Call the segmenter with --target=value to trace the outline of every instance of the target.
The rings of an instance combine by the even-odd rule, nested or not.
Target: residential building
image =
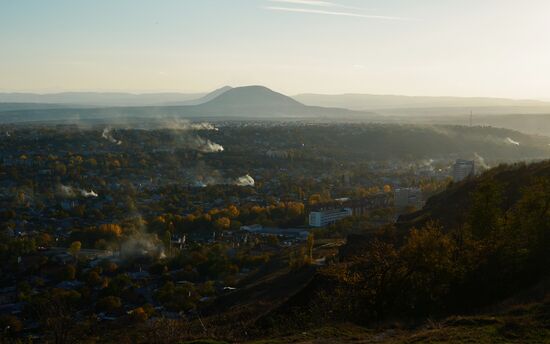
[[[313,227],[323,227],[327,225],[335,223],[337,221],[352,215],[352,208],[337,208],[335,209],[328,209],[324,210],[314,211],[309,214],[309,225]]]
[[[394,204],[396,208],[401,208],[414,207],[419,209],[423,206],[422,191],[418,188],[396,188],[394,191]]]
[[[475,164],[473,160],[470,160],[458,159],[453,166],[453,178],[455,182],[458,182],[463,180],[470,176],[475,174]]]

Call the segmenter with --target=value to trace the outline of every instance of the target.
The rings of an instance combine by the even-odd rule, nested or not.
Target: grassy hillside
[[[518,163],[511,165],[502,165],[487,171],[476,178],[467,179],[459,183],[451,184],[447,190],[430,198],[422,209],[414,213],[401,216],[398,221],[397,226],[403,229],[408,229],[414,227],[420,228],[430,221],[437,221],[445,228],[453,228],[466,222],[473,205],[472,200],[472,194],[486,183],[495,182],[501,185],[506,190],[502,194],[501,208],[505,211],[510,210],[519,200],[524,189],[532,182],[538,178],[550,179],[550,160],[533,164]]]
[[[545,300],[514,305],[497,311],[463,316],[453,316],[438,320],[427,320],[416,326],[408,327],[400,323],[388,324],[379,328],[368,328],[349,323],[326,326],[294,334],[284,335],[272,338],[247,342],[251,344],[272,344],[295,343],[299,344],[362,343],[398,344],[413,343],[550,343],[550,329],[548,325],[550,318],[550,298]]]
[[[550,161],[529,165],[501,166],[473,179],[452,186],[446,191],[432,198],[424,210],[400,219],[397,228],[384,228],[368,236],[348,238],[348,244],[341,249],[340,262],[321,269],[307,286],[275,310],[260,319],[256,324],[258,331],[273,331],[276,335],[288,331],[319,331],[319,327],[348,322],[369,329],[393,323],[417,324],[424,319],[431,319],[438,324],[434,329],[419,329],[415,324],[414,331],[395,332],[385,343],[417,341],[438,342],[452,341],[455,335],[458,342],[475,338],[488,342],[500,337],[535,342],[548,337],[548,328],[543,325],[548,318],[548,288],[550,240]],[[515,295],[527,295],[538,300],[546,298],[541,305],[526,308],[516,313],[493,315],[489,310]],[[469,315],[457,319],[456,314]],[[531,330],[540,327],[542,332]]]

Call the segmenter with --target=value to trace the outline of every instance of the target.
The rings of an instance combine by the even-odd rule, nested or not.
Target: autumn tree
[[[455,269],[455,263],[453,259],[455,250],[454,243],[449,236],[443,233],[442,228],[437,224],[432,222],[420,229],[412,229],[405,244],[402,248],[400,253],[400,257],[404,262],[406,270],[405,274],[406,276],[404,287],[409,306],[417,312],[423,312],[427,313],[440,307],[444,297],[448,295],[451,284],[453,280]]]
[[[80,241],[76,241],[72,242],[69,248],[69,253],[76,259],[77,259],[82,245]]]
[[[307,258],[311,261],[313,261],[313,255],[314,239],[314,235],[313,233],[309,233],[307,237],[306,246],[306,250]]]

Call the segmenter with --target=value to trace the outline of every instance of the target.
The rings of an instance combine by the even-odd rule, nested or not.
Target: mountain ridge
[[[190,105],[112,106],[84,107],[86,106],[63,107],[56,109],[38,109],[34,108],[9,111],[1,111],[0,121],[4,122],[67,120],[90,120],[129,119],[138,117],[147,118],[179,117],[186,118],[240,118],[277,119],[300,118],[329,118],[333,119],[352,118],[359,118],[366,119],[372,113],[352,111],[347,109],[307,106],[281,93],[275,92],[264,86],[255,85],[232,88],[224,87],[202,97],[207,102],[196,101],[200,104]]]
[[[550,107],[550,102],[531,99],[514,99],[494,97],[465,97],[443,96],[422,96],[388,95],[365,94],[359,93],[328,94],[304,93],[293,96],[293,98],[307,105],[316,106],[344,106],[347,108],[355,110],[378,110],[385,109],[416,108],[473,107],[523,106],[536,107]]]

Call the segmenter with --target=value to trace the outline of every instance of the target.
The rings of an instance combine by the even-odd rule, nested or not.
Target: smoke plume
[[[95,197],[93,198],[100,196],[97,193],[92,190],[91,191],[81,190],[83,189],[79,190],[82,196],[86,198],[91,197]]]
[[[156,258],[161,258],[165,257],[164,251],[164,247],[162,243],[157,236],[152,234],[140,232],[136,234],[124,241],[121,245],[121,249],[120,253],[122,258],[127,259],[137,258],[146,256],[150,256]]]
[[[254,180],[250,175],[246,174],[245,176],[242,176],[236,179],[234,184],[240,186],[253,186],[255,185],[255,181]]]
[[[95,197],[93,198],[98,197],[98,194],[92,190],[90,191],[85,191],[87,190],[71,187],[73,186],[60,185],[59,190],[59,192],[62,197],[69,198],[83,197],[86,198]]]
[[[520,143],[514,140],[509,137],[507,137],[506,140],[506,142],[514,145],[519,146],[520,144]]]
[[[484,158],[475,152],[474,151],[475,162],[476,160],[477,164],[485,169],[489,169],[490,168],[486,163]]]
[[[204,130],[209,130],[218,131],[218,128],[209,122],[205,122],[193,123],[187,120],[178,118],[164,118],[156,120],[145,128],[143,129],[166,129],[187,131]]]
[[[127,260],[132,260],[138,258],[149,257],[157,259],[165,257],[165,248],[163,243],[156,234],[150,233],[147,231],[146,224],[140,213],[129,214],[129,217],[126,221],[125,232],[125,237],[120,247],[120,258]]]
[[[112,136],[111,131],[112,129],[108,127],[104,129],[102,133],[102,137],[112,143],[118,145],[122,144],[122,141],[116,139]]]
[[[221,145],[213,142],[208,139],[203,138],[198,136],[191,138],[193,139],[189,141],[190,143],[190,148],[196,150],[200,152],[207,153],[220,152],[224,151],[224,147]]]
[[[226,185],[249,186],[255,186],[255,181],[251,176],[247,174],[243,176],[239,177],[235,179],[223,177],[218,170],[209,170],[203,166],[197,167],[194,171],[190,172],[192,180],[190,184],[194,187],[203,187],[215,185]]]
[[[213,124],[206,122],[193,123],[186,120],[175,118],[164,118],[156,121],[150,125],[148,129],[168,129],[167,134],[178,144],[188,149],[195,150],[204,153],[210,153],[221,152],[225,149],[222,145],[215,143],[208,139],[200,136],[192,132],[199,131],[219,131]]]

